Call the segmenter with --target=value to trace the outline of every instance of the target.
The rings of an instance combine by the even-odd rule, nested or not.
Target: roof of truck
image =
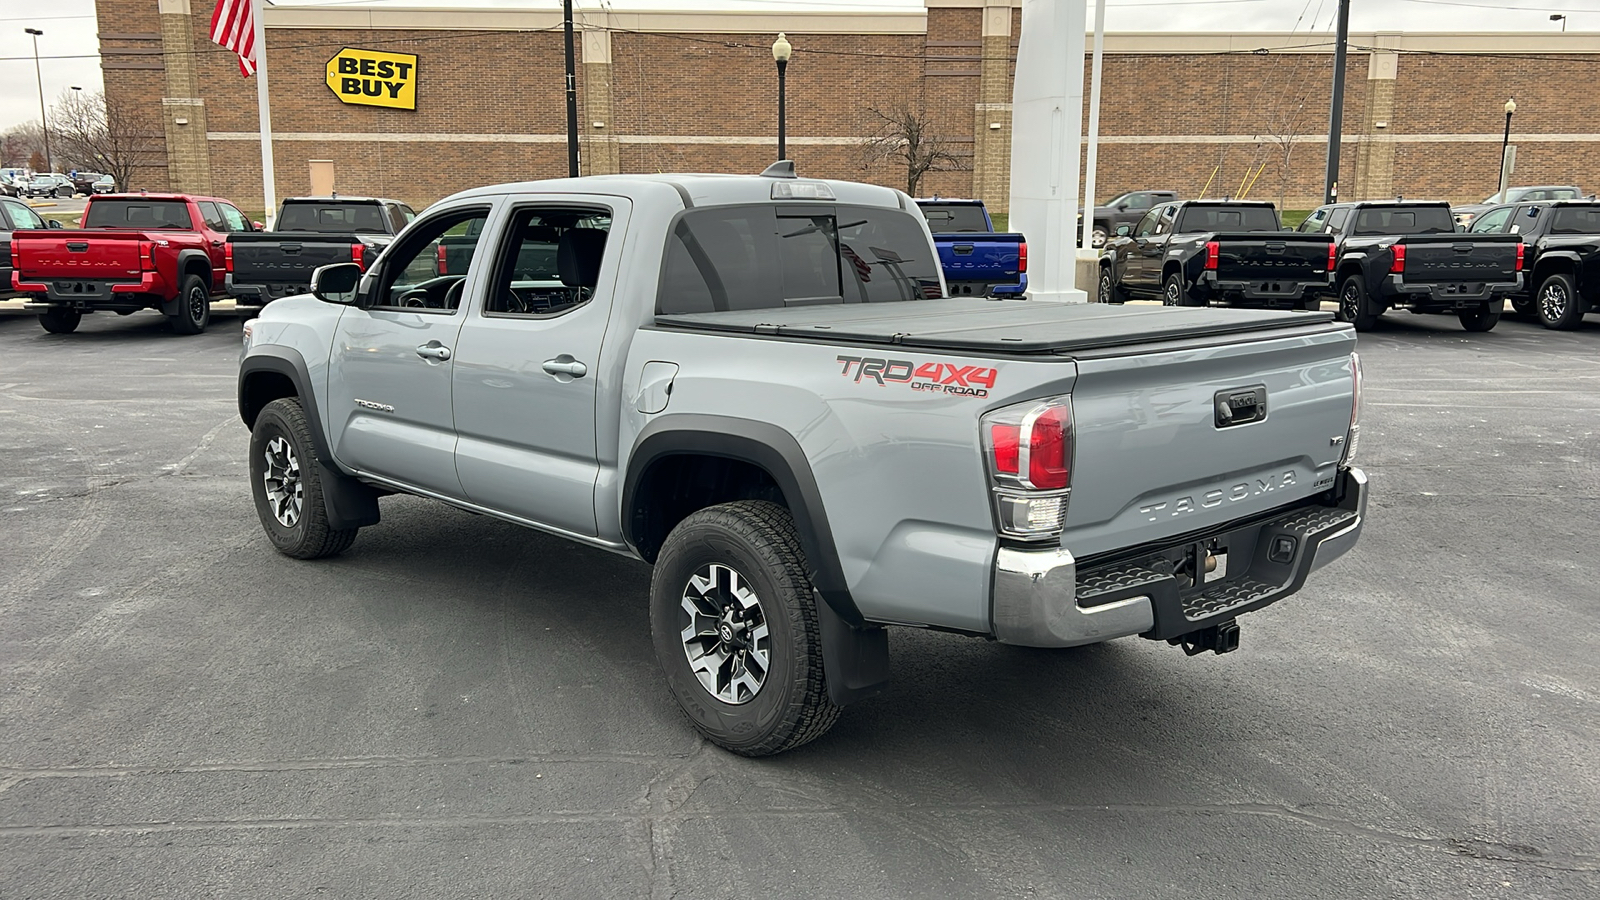
[[[663,187],[676,191],[687,206],[714,206],[771,202],[774,184],[825,184],[834,192],[835,202],[908,209],[912,202],[904,193],[890,188],[853,182],[781,176],[696,173],[663,174],[594,175],[576,178],[543,180],[478,187],[457,193],[449,199],[524,193],[631,194],[658,192]]]

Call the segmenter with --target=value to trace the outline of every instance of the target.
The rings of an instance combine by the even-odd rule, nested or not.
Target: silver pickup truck
[[[1238,617],[1297,592],[1312,571],[1352,549],[1364,522],[1367,479],[1349,464],[1357,446],[1360,374],[1353,330],[1321,313],[1086,305],[947,297],[928,227],[907,195],[881,186],[803,179],[781,163],[760,176],[604,176],[476,188],[429,207],[364,273],[351,263],[317,270],[310,295],[277,300],[246,326],[238,389],[256,507],[270,541],[301,560],[338,554],[379,517],[379,497],[396,492],[429,497],[653,564],[650,609],[654,646],[672,692],[696,727],[713,742],[746,756],[777,753],[823,735],[845,705],[881,690],[888,676],[887,625],[933,628],[1032,647],[1069,647],[1137,635],[1199,652],[1235,649]]]

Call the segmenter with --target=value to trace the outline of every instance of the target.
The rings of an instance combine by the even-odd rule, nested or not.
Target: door
[[[212,278],[211,291],[221,291],[225,283],[225,249],[228,226],[217,204],[210,201],[197,201],[204,227],[200,235],[211,264]]]
[[[450,498],[464,498],[453,460],[456,442],[451,401],[451,378],[456,340],[465,314],[459,302],[470,280],[480,277],[476,260],[466,271],[439,275],[440,246],[444,240],[475,240],[490,212],[489,205],[457,205],[435,212],[404,235],[363,282],[364,308],[345,309],[337,327],[330,365],[326,415],[336,458],[348,467]]]
[[[594,494],[599,469],[596,440],[596,390],[619,390],[619,385],[606,383],[598,363],[617,278],[620,245],[609,236],[625,233],[630,204],[619,198],[545,197],[512,203],[493,253],[476,254],[475,260],[493,263],[472,294],[474,308],[460,334],[453,375],[457,444],[455,465],[467,498],[478,504],[578,535],[597,535]]]
[[[1158,290],[1165,247],[1169,239],[1171,207],[1164,205],[1153,208],[1140,222],[1134,237],[1134,258],[1131,264],[1137,273],[1130,281],[1135,288],[1149,291]]]

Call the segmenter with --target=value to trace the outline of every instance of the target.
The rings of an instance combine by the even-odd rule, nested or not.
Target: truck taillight
[[[155,267],[153,261],[154,242],[148,241],[141,241],[139,244],[139,252],[141,271],[154,271]]]
[[[1393,274],[1401,274],[1405,271],[1406,251],[1406,246],[1403,244],[1396,244],[1391,247],[1393,258],[1390,271]]]
[[[234,244],[230,241],[224,244],[224,269],[227,274],[233,274],[235,270],[234,255]]]
[[[1515,271],[1521,273],[1524,268],[1524,255],[1525,245],[1519,242],[1516,249]]]
[[[1354,457],[1358,449],[1360,417],[1362,402],[1362,369],[1358,353],[1351,352],[1351,365],[1353,396],[1351,417],[1343,454],[1341,458],[1341,465],[1348,465]]]
[[[1327,270],[1330,274],[1335,271],[1338,259],[1338,249],[1336,243],[1330,243],[1327,256]]]
[[[1019,244],[1019,252],[1018,273],[1027,273],[1028,254],[1027,243],[1024,241]]]
[[[448,269],[446,251],[445,246],[441,243],[437,248],[436,254],[437,260],[437,274],[442,275],[449,274]]]
[[[365,246],[360,243],[353,243],[351,246],[351,259],[356,264],[364,271],[366,267],[364,257]]]
[[[20,271],[21,265],[19,246],[15,240],[10,243],[10,263],[13,271]],[[9,285],[5,285],[5,289],[9,289]]]
[[[1062,529],[1070,488],[1074,441],[1070,397],[1063,396],[1042,401],[1032,401],[996,410],[981,419],[982,437],[998,528],[1002,536],[1025,540],[1048,540],[1058,535]]]
[[[1210,241],[1205,244],[1205,256],[1204,269],[1208,271],[1215,271],[1219,268],[1220,252],[1220,243],[1216,241]]]

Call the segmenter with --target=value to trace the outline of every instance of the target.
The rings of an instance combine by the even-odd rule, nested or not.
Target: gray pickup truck
[[[1367,478],[1349,463],[1357,446],[1360,374],[1353,330],[1322,313],[1085,305],[947,297],[929,229],[909,196],[886,187],[803,179],[779,163],[761,176],[602,176],[477,188],[440,201],[412,222],[366,273],[350,263],[317,270],[310,295],[277,300],[245,327],[238,390],[256,508],[269,540],[284,554],[305,560],[340,553],[379,518],[379,497],[396,492],[429,497],[653,564],[649,603],[653,642],[670,689],[693,724],[713,742],[742,755],[774,754],[823,735],[845,705],[876,693],[888,679],[887,625],[933,628],[1032,647],[1067,647],[1138,635],[1198,653],[1236,648],[1239,617],[1297,592],[1311,572],[1353,548],[1364,522]],[[439,266],[440,248],[472,237],[469,264]]]

